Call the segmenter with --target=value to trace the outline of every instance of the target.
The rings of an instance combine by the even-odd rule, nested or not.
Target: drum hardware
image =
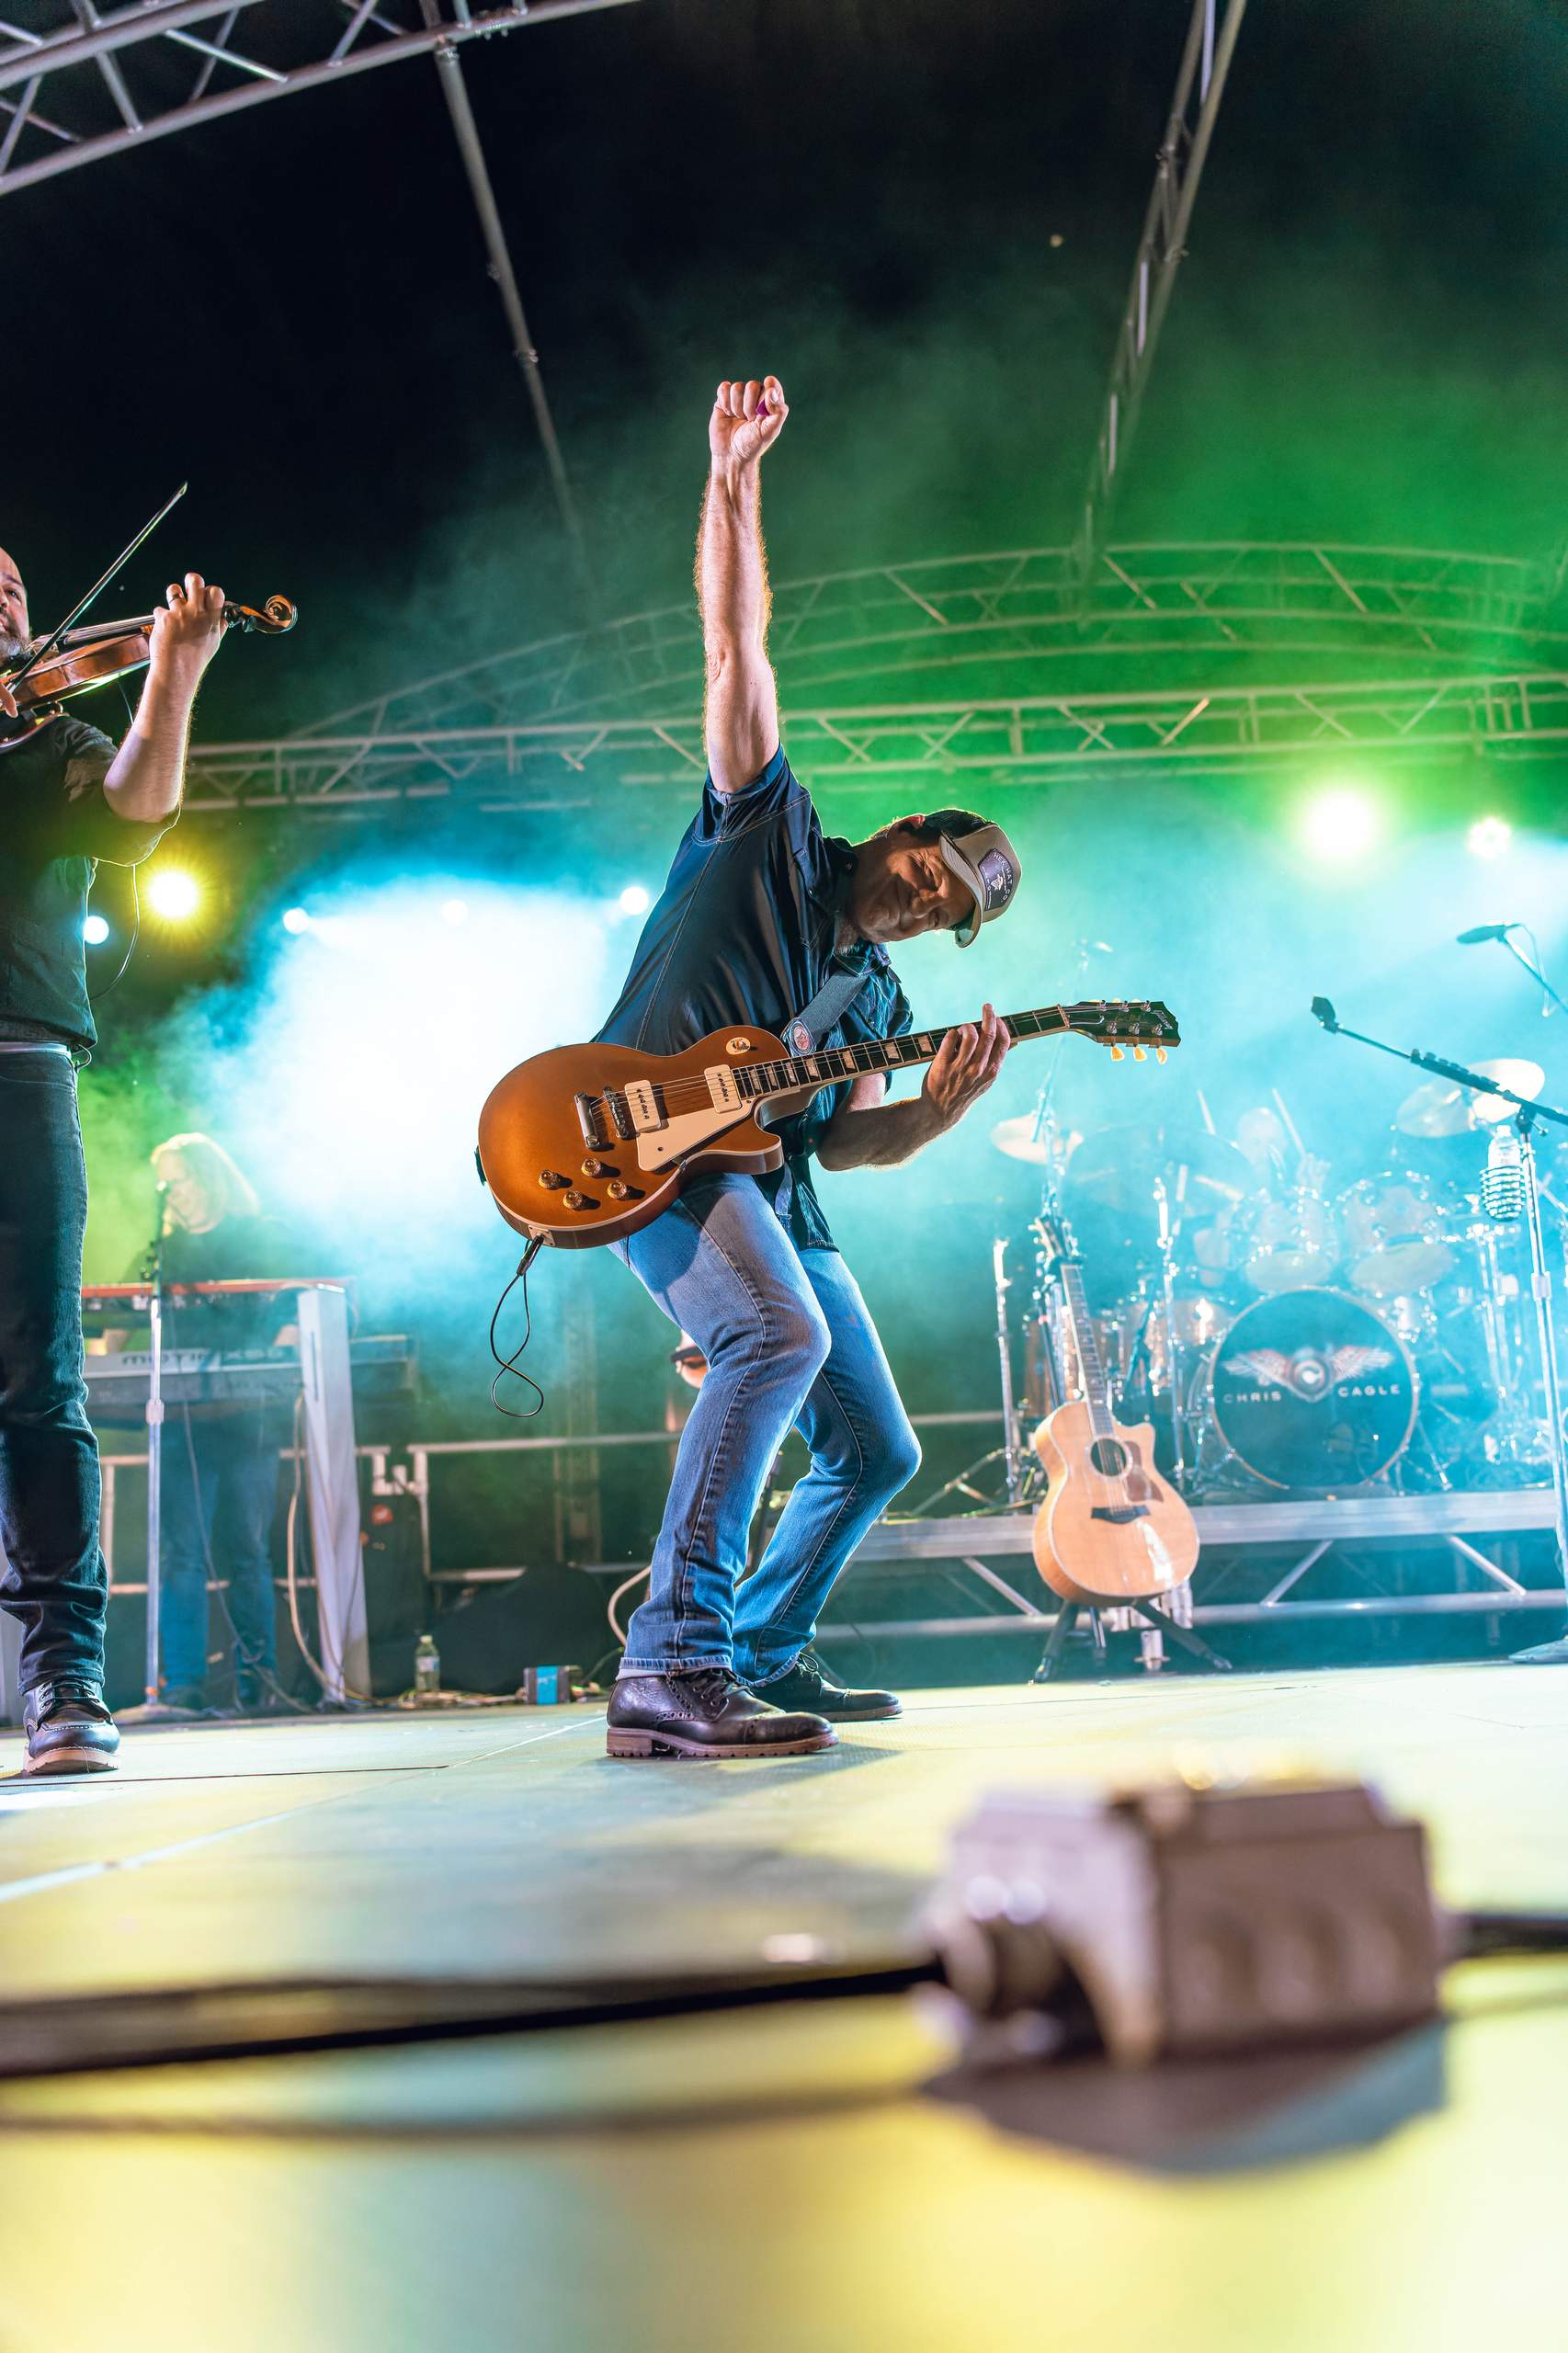
[[[1236,1222],[1236,1256],[1244,1279],[1255,1290],[1269,1295],[1325,1283],[1338,1263],[1341,1254],[1335,1212],[1309,1184],[1298,1182],[1278,1196],[1259,1192],[1244,1208]]]
[[[1568,1442],[1565,1438],[1562,1397],[1552,1317],[1552,1279],[1547,1258],[1537,1170],[1535,1127],[1540,1120],[1568,1129],[1568,1110],[1540,1104],[1532,1093],[1500,1083],[1492,1067],[1473,1070],[1425,1051],[1407,1051],[1340,1026],[1330,1000],[1314,997],[1311,1011],[1330,1034],[1343,1035],[1430,1072],[1479,1098],[1506,1098],[1513,1104],[1512,1124],[1517,1136],[1523,1181],[1521,1207],[1529,1242],[1532,1293],[1546,1410],[1546,1437],[1553,1489],[1559,1571],[1568,1586]],[[1532,1655],[1543,1663],[1568,1663],[1568,1636],[1538,1647]]]
[[[1186,1420],[1180,1381],[1174,1377],[1177,1362],[1178,1337],[1176,1310],[1175,1249],[1189,1179],[1189,1169],[1184,1162],[1178,1169],[1174,1206],[1163,1172],[1156,1176],[1154,1188],[1158,1225],[1158,1244],[1167,1356],[1173,1377],[1170,1393],[1171,1480],[1178,1493],[1185,1492],[1187,1472]],[[1149,1402],[1153,1409],[1153,1381]],[[1145,1317],[1144,1335],[1149,1326]]]
[[[1410,1172],[1391,1168],[1362,1180],[1341,1195],[1335,1209],[1345,1234],[1345,1254],[1351,1288],[1377,1298],[1399,1298],[1426,1290],[1452,1270],[1453,1252],[1444,1233],[1444,1210],[1423,1177]]]
[[[1008,1506],[1017,1506],[1022,1499],[1024,1476],[1023,1446],[1013,1372],[1006,1299],[1011,1284],[1006,1270],[1006,1239],[999,1234],[993,1239],[993,1267],[1003,1404],[1004,1443],[1003,1449]]]

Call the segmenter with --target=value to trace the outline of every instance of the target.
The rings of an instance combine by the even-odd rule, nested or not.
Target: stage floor
[[[301,2348],[699,2348],[744,2340],[769,2353],[984,2347],[1211,2353],[1441,2353],[1483,2343],[1568,2346],[1562,2266],[1568,1962],[1475,1965],[1449,1978],[1449,2021],[1357,2058],[1118,2080],[1095,2063],[976,2083],[956,2073],[934,2019],[892,2001],[381,2053],[301,2058],[0,2087],[6,2171],[1,2343],[276,2353]],[[6,1996],[282,1973],[584,1971],[746,1960],[766,1936],[809,1934],[846,1956],[882,1952],[904,1932],[951,1823],[983,1790],[1019,1779],[1117,1780],[1203,1762],[1222,1771],[1282,1765],[1366,1775],[1431,1826],[1441,1890],[1454,1903],[1568,1904],[1568,1676],[1491,1665],[915,1695],[900,1724],[846,1728],[836,1753],[771,1766],[610,1763],[597,1711],[513,1711],[133,1731],[115,1779],[0,1788],[0,1958]],[[16,1771],[20,1741],[0,1734],[0,1772]]]

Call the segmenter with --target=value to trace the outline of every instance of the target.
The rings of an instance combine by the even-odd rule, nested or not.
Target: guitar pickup
[[[574,1095],[574,1102],[585,1142],[593,1151],[597,1152],[609,1149],[612,1141],[604,1114],[604,1105],[602,1099],[585,1093]]]

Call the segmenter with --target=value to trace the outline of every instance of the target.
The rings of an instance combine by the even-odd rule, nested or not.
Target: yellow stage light
[[[161,868],[150,878],[146,891],[147,904],[152,911],[167,921],[183,922],[193,915],[199,902],[200,892],[195,879],[186,870],[171,868]]]

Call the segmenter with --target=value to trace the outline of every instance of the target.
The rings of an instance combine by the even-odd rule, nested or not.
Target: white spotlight
[[[443,920],[452,926],[460,926],[467,922],[469,912],[467,903],[460,898],[451,897],[442,903],[440,910]]]
[[[100,945],[107,941],[109,936],[109,926],[106,919],[96,914],[89,914],[83,919],[82,935],[85,944],[94,946]]]
[[[1494,815],[1488,815],[1472,823],[1468,831],[1466,847],[1471,855],[1484,860],[1494,860],[1505,855],[1511,846],[1512,827],[1507,822]]]
[[[646,912],[652,903],[648,890],[640,884],[631,884],[619,892],[619,904],[624,913],[634,915]]]
[[[291,935],[302,934],[310,927],[311,918],[306,910],[299,906],[291,906],[284,911],[281,920],[284,929]]]
[[[1327,862],[1349,863],[1371,851],[1382,829],[1381,813],[1374,801],[1352,784],[1330,784],[1307,803],[1301,816],[1301,831],[1309,850],[1317,858]]]

